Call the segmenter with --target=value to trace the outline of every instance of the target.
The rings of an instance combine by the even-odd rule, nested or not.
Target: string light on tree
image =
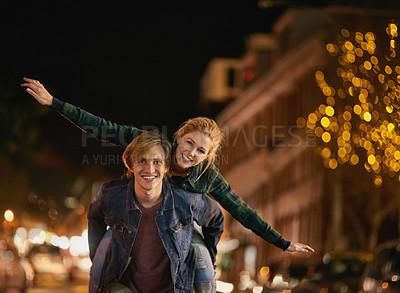
[[[374,182],[377,187],[381,186],[383,173],[387,174],[392,177],[399,176],[400,166],[400,133],[399,126],[400,118],[399,114],[400,102],[400,68],[396,50],[396,40],[398,36],[397,24],[389,23],[386,29],[389,41],[386,47],[386,52],[378,52],[375,34],[368,32],[364,34],[360,32],[353,33],[343,28],[336,44],[330,43],[326,45],[326,49],[330,55],[336,58],[338,65],[336,72],[339,82],[333,86],[326,81],[325,74],[321,71],[315,72],[315,79],[325,98],[325,103],[319,105],[315,111],[298,119],[298,126],[303,125],[313,132],[320,141],[319,151],[325,168],[336,169],[338,165],[347,163],[351,165],[364,164],[365,169],[374,174]]]

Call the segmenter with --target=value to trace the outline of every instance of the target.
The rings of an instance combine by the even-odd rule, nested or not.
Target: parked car
[[[366,268],[362,278],[361,287],[361,292],[369,293],[380,292],[390,293],[395,292],[400,292],[400,239],[398,240],[388,241],[378,246],[374,253],[373,259]]]
[[[61,283],[69,280],[70,276],[70,272],[65,265],[59,248],[54,246],[48,245],[38,245],[34,246],[30,252],[28,257],[33,266],[35,274],[34,283],[36,284],[57,282],[55,283]]]
[[[362,275],[367,263],[372,259],[372,254],[356,252],[331,252],[323,256],[322,262],[318,264],[311,269],[309,275],[304,278],[299,284],[290,291],[293,293],[311,293],[315,292],[344,293],[354,293],[358,291],[361,278]]]
[[[13,245],[11,238],[0,236],[0,292],[12,291],[15,292],[21,292],[21,293],[26,291],[27,283],[25,271],[20,261],[17,251]]]

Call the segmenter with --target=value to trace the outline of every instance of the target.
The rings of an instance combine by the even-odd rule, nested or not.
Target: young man
[[[99,245],[109,226],[112,233],[102,266],[97,292],[192,292],[195,268],[195,252],[191,243],[194,221],[201,226],[205,242],[214,262],[216,254],[216,247],[223,231],[223,215],[215,202],[206,195],[188,192],[171,186],[166,179],[170,164],[170,155],[171,147],[167,139],[158,131],[146,131],[133,140],[126,149],[123,155],[124,162],[128,170],[126,178],[105,183],[90,206],[88,216],[90,256],[93,261]],[[104,249],[99,249],[99,254],[104,253]]]

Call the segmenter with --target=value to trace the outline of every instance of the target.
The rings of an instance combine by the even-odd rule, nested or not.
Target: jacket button
[[[132,234],[133,232],[133,231],[129,229],[128,232],[128,234]]]

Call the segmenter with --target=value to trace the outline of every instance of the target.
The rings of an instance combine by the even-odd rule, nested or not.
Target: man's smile
[[[142,175],[141,177],[146,181],[150,182],[157,178],[159,176],[153,175]]]

